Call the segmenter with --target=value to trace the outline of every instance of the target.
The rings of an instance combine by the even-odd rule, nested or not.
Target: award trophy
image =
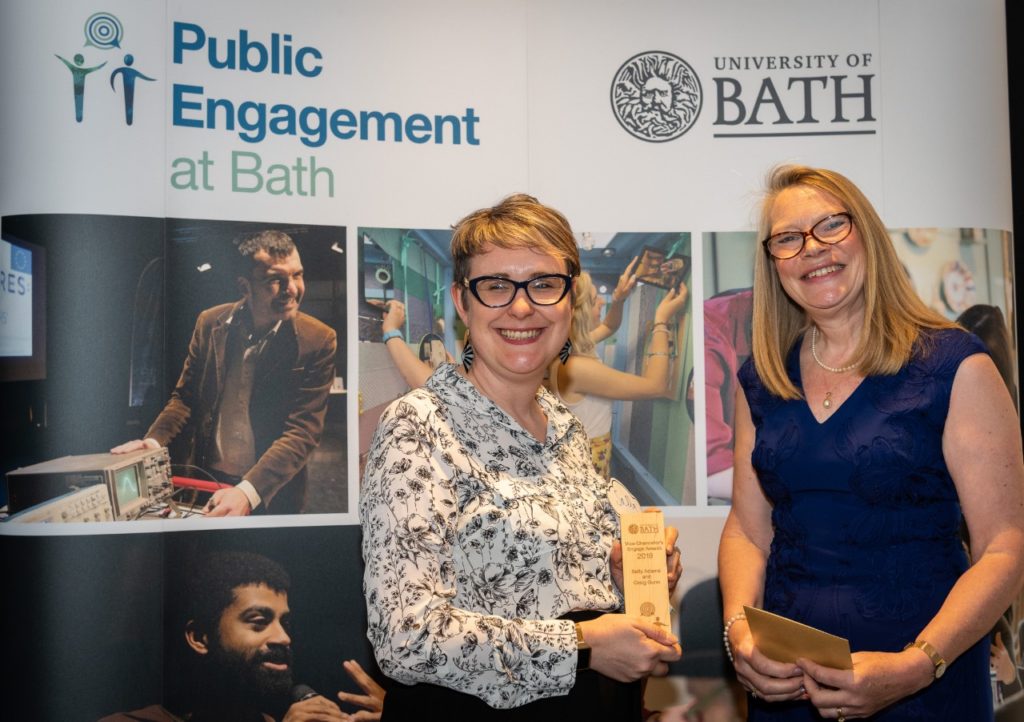
[[[670,599],[667,576],[664,521],[663,513],[656,509],[643,511],[631,493],[617,480],[613,479],[609,491],[610,503],[619,515],[623,556],[625,611],[628,615],[637,616],[666,627],[670,626]]]

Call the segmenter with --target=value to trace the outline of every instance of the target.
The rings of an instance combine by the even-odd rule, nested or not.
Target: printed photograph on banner
[[[1014,335],[1015,314],[1012,279],[1013,261],[1012,237],[1008,232],[989,229],[930,229],[890,229],[896,253],[920,297],[942,314],[979,336],[986,344],[1016,404],[1018,398],[1016,341]],[[732,428],[737,371],[751,354],[751,325],[754,252],[761,252],[754,232],[715,232],[704,234],[704,334],[707,447],[708,505],[730,504],[732,492]]]
[[[71,536],[13,536],[5,539],[4,576],[20,580],[5,591],[4,639],[19,663],[4,677],[5,713],[12,719],[120,722],[130,720],[217,719],[284,719],[286,715],[340,719],[340,710],[353,715],[364,707],[341,700],[337,693],[383,695],[376,683],[383,681],[366,638],[366,607],[360,585],[360,528],[332,525],[270,528]],[[58,613],[73,602],[76,614]],[[88,650],[89,664],[82,664],[82,650]]]
[[[692,271],[690,233],[610,233],[583,230],[578,236],[583,273],[578,281],[574,310],[573,353],[567,364],[554,366],[550,384],[582,421],[591,440],[595,463],[601,472],[621,480],[644,506],[695,505],[692,319],[690,297]],[[668,334],[668,353],[655,352],[649,347],[653,336]]]
[[[583,272],[577,281],[573,312],[572,350],[564,364],[557,359],[549,370],[546,384],[581,420],[591,440],[594,463],[600,473],[621,479],[644,505],[676,506],[695,503],[693,449],[692,340],[689,294],[691,267],[689,234],[677,233],[583,233],[577,234]],[[461,364],[465,331],[448,294],[452,279],[449,230],[361,228],[356,232],[360,256],[359,291],[359,458],[361,471],[380,415],[393,400],[426,381],[437,366],[445,362]],[[652,334],[665,333],[670,337],[669,352],[649,352]]]
[[[149,432],[168,448],[179,475],[201,482],[216,482],[217,489],[207,503],[206,513],[217,516],[219,505],[244,504],[249,499],[218,498],[223,491],[243,490],[248,498],[253,490],[259,496],[252,513],[331,513],[347,511],[345,232],[343,227],[247,222],[167,219],[167,373],[167,404],[151,424]],[[182,409],[177,399],[184,399],[188,409]]]
[[[0,232],[0,382],[44,379],[46,366],[45,299],[46,256],[43,247],[25,241],[10,234]]]
[[[732,496],[733,430],[735,395],[738,388],[737,372],[751,354],[751,326],[754,253],[756,249],[755,234],[746,232],[704,233],[704,362],[707,498],[708,505],[729,504]]]
[[[34,215],[3,218],[3,235],[13,245],[33,250],[32,285],[46,290],[45,312],[32,317],[48,348],[41,371],[32,380],[5,383],[4,417],[14,452],[4,458],[3,502],[11,522],[175,519],[195,516],[345,512],[347,507],[345,376],[344,227],[80,215]]]
[[[451,230],[376,228],[361,228],[355,234],[359,254],[358,293],[359,393],[358,404],[359,427],[358,444],[359,472],[361,477],[374,432],[381,415],[390,403],[410,390],[423,385],[436,368],[444,363],[461,363],[462,341],[458,327],[459,323],[449,292],[453,276],[450,250]]]
[[[57,214],[7,215],[1,220],[3,240],[28,255],[11,261],[26,286],[30,276],[34,303],[18,296],[7,308],[7,322],[16,329],[31,330],[33,348],[46,348],[29,374],[5,378],[1,385],[5,450],[1,460],[0,505],[11,516],[52,500],[54,510],[63,504],[58,499],[89,483],[108,482],[113,489],[113,473],[104,475],[93,455],[105,453],[123,440],[140,436],[160,407],[153,396],[163,381],[163,291],[164,219],[146,217]],[[102,519],[115,517],[110,493],[93,498],[107,502],[92,512]],[[27,357],[2,357],[0,369]],[[31,324],[22,314],[32,310]]]

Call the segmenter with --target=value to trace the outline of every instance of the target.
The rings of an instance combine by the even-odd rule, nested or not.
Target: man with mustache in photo
[[[294,241],[284,232],[267,229],[238,243],[237,285],[243,299],[204,310],[198,318],[181,375],[168,403],[142,439],[127,442],[112,449],[113,454],[168,446],[173,441],[184,442],[186,459],[176,458],[177,443],[172,449],[172,462],[189,464],[221,484],[205,508],[207,516],[243,516],[258,510],[276,514],[302,512],[306,482],[306,461],[320,442],[329,394],[335,371],[336,335],[333,328],[298,310],[305,291],[303,265]]]
[[[182,593],[184,609],[171,611],[177,631],[172,633],[170,654],[165,658],[165,703],[103,718],[100,722],[181,722],[340,722],[353,719],[334,703],[305,685],[295,685],[292,673],[291,613],[288,598],[291,578],[278,563],[256,553],[227,551],[205,556]]]

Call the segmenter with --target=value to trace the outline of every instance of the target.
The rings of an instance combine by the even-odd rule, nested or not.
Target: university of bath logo
[[[124,33],[123,26],[117,17],[108,12],[96,12],[87,19],[84,26],[85,48],[95,48],[94,52],[103,53],[114,50],[121,53],[121,44]],[[86,82],[90,74],[100,70],[106,66],[110,60],[104,60],[95,65],[87,64],[85,55],[79,51],[70,60],[58,54],[54,54],[69,70],[71,74],[75,121],[82,124],[84,118]],[[135,87],[137,80],[154,81],[155,79],[144,74],[133,67],[134,57],[131,53],[125,53],[121,59],[124,64],[113,69],[109,76],[110,87],[116,93],[119,79],[123,98],[125,123],[129,126],[133,124]]]
[[[632,56],[616,72],[611,85],[611,104],[616,117],[622,127],[634,137],[650,142],[666,142],[678,138],[690,129],[698,117],[702,102],[702,91],[700,81],[693,69],[685,60],[671,53],[660,51],[649,51]]]

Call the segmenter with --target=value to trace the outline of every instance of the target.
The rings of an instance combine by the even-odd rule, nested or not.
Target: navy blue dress
[[[750,360],[738,372],[757,432],[751,461],[772,507],[773,538],[766,573],[764,608],[850,640],[851,651],[900,652],[928,623],[968,564],[960,533],[961,512],[957,494],[942,454],[942,435],[954,376],[963,359],[986,350],[978,338],[960,330],[925,331],[911,362],[896,375],[868,377],[825,422],[818,423],[804,400],[785,401],[765,390]],[[871,720],[956,720],[979,722],[993,719],[987,637],[950,664],[944,676],[920,692],[874,715]],[[820,720],[809,701],[779,704],[752,700],[749,720]],[[801,388],[798,343],[787,358],[787,371],[797,387]]]

